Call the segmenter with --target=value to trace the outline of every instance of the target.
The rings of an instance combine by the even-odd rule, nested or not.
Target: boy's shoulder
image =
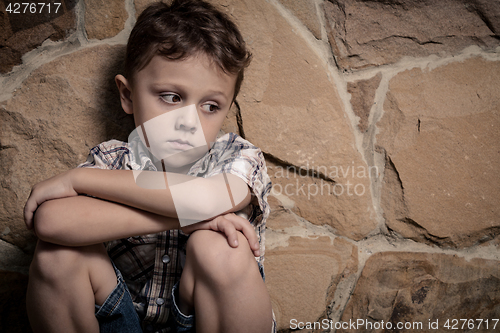
[[[193,167],[191,171],[195,173],[204,173],[200,171],[211,173],[219,169],[224,172],[230,172],[230,168],[246,165],[252,165],[252,169],[255,168],[259,169],[265,166],[264,157],[260,149],[244,138],[234,133],[227,133],[220,137],[219,137],[205,157],[199,160]]]
[[[212,147],[212,151],[223,153],[229,151],[255,150],[256,152],[260,152],[260,149],[254,145],[250,142],[239,135],[231,132],[232,133],[227,133],[217,139],[217,140]]]
[[[93,150],[98,150],[106,154],[120,154],[126,152],[129,148],[129,146],[127,142],[122,141],[114,139],[102,142],[93,148]]]
[[[227,133],[218,139],[205,159],[198,161],[191,169],[191,175],[197,176],[208,177],[222,173],[230,173],[235,175],[244,180],[247,184],[255,193],[255,194],[264,198],[270,190],[271,181],[267,173],[267,169],[264,156],[262,152],[259,148],[237,134],[231,133]]]
[[[80,165],[80,167],[94,167],[110,169],[126,169],[149,170],[155,170],[151,156],[146,147],[141,144],[139,137],[135,137],[127,142],[114,139],[102,142],[91,149],[86,162]],[[218,164],[226,165],[226,169],[229,164],[242,160],[256,164],[257,167],[265,165],[264,158],[260,149],[239,135],[234,133],[226,133],[218,138],[208,153],[196,163],[192,171],[196,174],[209,172],[208,168],[213,170]]]
[[[199,165],[207,168],[206,176],[211,176],[220,173],[230,173],[239,177],[249,186],[254,200],[250,206],[253,210],[248,215],[251,222],[256,226],[261,225],[267,218],[270,212],[270,208],[266,198],[270,192],[272,185],[270,178],[267,173],[267,169],[264,156],[261,149],[239,135],[232,133],[227,133],[220,137],[212,147],[209,158]],[[196,163],[190,171],[196,171]]]
[[[124,157],[130,153],[130,149],[128,143],[123,141],[115,140],[110,140],[101,143],[93,147],[90,151],[86,161],[77,167],[91,167],[107,169],[121,169]]]

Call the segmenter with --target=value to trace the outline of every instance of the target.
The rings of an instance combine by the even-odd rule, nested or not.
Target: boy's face
[[[128,113],[133,113],[139,135],[147,145],[156,158],[163,161],[167,169],[174,170],[185,170],[185,166],[190,166],[205,154],[215,140],[232,103],[236,79],[236,75],[228,75],[223,72],[215,65],[211,64],[207,57],[203,55],[193,56],[181,61],[172,61],[160,56],[156,55],[145,68],[135,74],[133,83],[120,76],[116,78],[121,94],[123,109]],[[124,100],[123,89],[128,92],[128,101]]]

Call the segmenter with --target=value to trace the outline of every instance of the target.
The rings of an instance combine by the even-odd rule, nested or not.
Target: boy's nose
[[[194,134],[199,126],[199,120],[197,110],[194,104],[186,107],[179,115],[176,121],[176,129],[190,132]]]

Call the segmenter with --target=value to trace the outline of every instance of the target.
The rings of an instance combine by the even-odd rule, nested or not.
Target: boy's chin
[[[162,164],[166,171],[172,171],[184,169],[193,165],[197,161],[205,155],[208,151],[206,146],[197,147],[189,150],[190,151],[183,151],[166,157],[162,159]]]

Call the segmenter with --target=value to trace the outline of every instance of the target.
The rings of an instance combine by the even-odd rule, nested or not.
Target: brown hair
[[[198,53],[204,54],[227,74],[237,75],[233,100],[235,99],[240,89],[243,79],[244,69],[250,64],[251,56],[237,27],[226,15],[215,8],[210,4],[201,0],[174,0],[171,5],[161,2],[155,3],[146,8],[139,17],[130,35],[127,46],[124,73],[126,78],[133,81],[133,75],[145,67],[157,53],[171,60],[181,60]]]

